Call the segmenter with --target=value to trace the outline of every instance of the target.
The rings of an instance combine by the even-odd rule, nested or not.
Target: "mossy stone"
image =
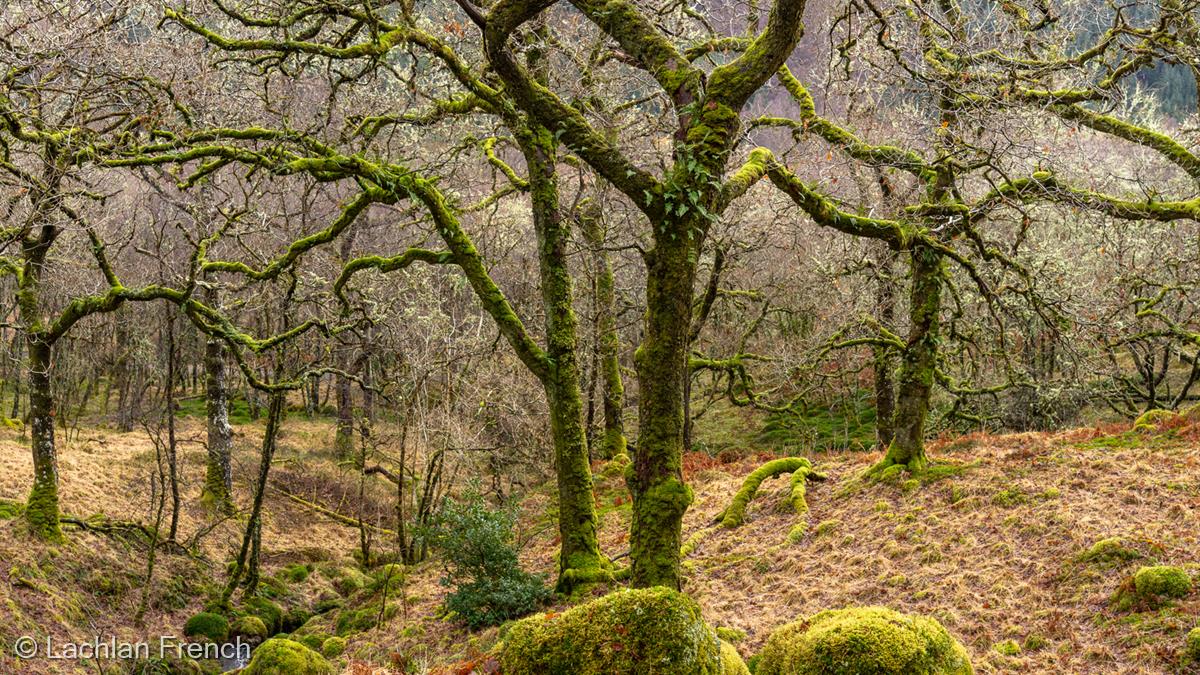
[[[965,648],[934,619],[917,616],[908,616],[883,607],[856,607],[822,612],[779,628],[771,635],[762,651],[755,675],[876,675],[909,673],[931,675],[970,675],[974,672]]]
[[[283,631],[284,619],[284,611],[279,605],[263,597],[255,597],[247,600],[242,604],[246,613],[261,618],[271,634]]]
[[[300,643],[285,639],[273,638],[265,642],[256,649],[248,666],[242,671],[242,675],[332,675],[335,671],[324,657]]]
[[[727,642],[722,640],[720,644],[720,655],[722,668],[721,675],[750,675],[750,670],[734,646]]]
[[[326,639],[321,646],[321,653],[328,658],[335,658],[339,656],[345,651],[347,644],[346,638],[334,636]]]
[[[1138,596],[1144,598],[1156,597],[1181,598],[1189,594],[1192,589],[1192,583],[1189,575],[1183,568],[1171,566],[1151,566],[1141,568],[1134,574],[1133,581]]]
[[[1189,661],[1196,663],[1200,663],[1200,627],[1195,627],[1187,635],[1185,642],[1184,655]]]
[[[721,644],[714,631],[704,623],[698,605],[686,595],[663,587],[618,591],[558,614],[541,614],[517,622],[509,630],[500,652],[501,671],[507,675],[607,675],[611,673],[626,675],[720,675],[724,672]]]
[[[1133,429],[1137,431],[1153,431],[1157,429],[1159,425],[1178,416],[1178,414],[1170,410],[1154,409],[1141,414],[1134,422]]]
[[[189,637],[203,637],[213,642],[222,643],[229,637],[229,627],[226,618],[218,614],[206,612],[201,612],[189,618],[184,627],[184,636]]]
[[[1098,540],[1079,556],[1079,560],[1086,562],[1111,563],[1133,560],[1142,556],[1139,552],[1129,547],[1122,538],[1114,537]]]
[[[245,615],[235,620],[229,629],[229,636],[234,637],[240,636],[250,641],[258,641],[265,640],[269,634],[268,628],[263,620],[257,616],[249,615]]]

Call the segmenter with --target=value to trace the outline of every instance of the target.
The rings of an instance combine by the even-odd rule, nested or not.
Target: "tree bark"
[[[233,438],[229,417],[224,348],[219,339],[210,337],[206,340],[204,361],[207,427],[207,446],[206,476],[201,498],[203,503],[223,512],[231,512],[233,508],[231,458]]]
[[[596,299],[595,341],[598,354],[598,378],[602,385],[602,404],[604,424],[603,438],[594,454],[604,459],[610,459],[626,452],[627,444],[623,421],[624,386],[620,371],[619,355],[620,341],[616,323],[616,300],[613,268],[607,252],[604,248],[605,238],[598,204],[590,203],[580,213],[581,229],[592,250],[596,267],[595,293]]]
[[[894,435],[896,396],[894,377],[895,357],[893,350],[887,347],[875,347],[873,357],[874,384],[875,392],[877,444],[880,449],[886,449],[891,445]],[[884,244],[881,259],[881,267],[878,273],[876,291],[876,304],[878,320],[884,329],[894,330],[895,320],[895,302],[896,284],[892,275],[894,270],[894,253]]]
[[[34,482],[26,507],[25,516],[32,533],[46,540],[57,541],[62,539],[59,523],[58,496],[57,488],[58,472],[54,425],[54,405],[50,376],[52,357],[52,344],[38,333],[27,333],[29,410],[32,452],[34,468]]]
[[[555,453],[559,507],[560,554],[559,559],[559,589],[567,592],[573,583],[599,573],[607,564],[599,550],[591,468],[584,424],[577,339],[578,323],[573,307],[573,283],[568,265],[569,225],[560,214],[556,166],[557,143],[549,129],[532,124],[527,132],[519,135],[519,143],[527,163],[532,197],[534,228],[537,234],[542,302],[545,314],[546,350],[550,365],[543,382],[550,408],[550,421]]]
[[[925,246],[916,246],[910,252],[912,273],[910,309],[910,331],[900,367],[895,422],[895,436],[884,459],[875,469],[882,469],[894,465],[902,465],[914,472],[922,470],[927,464],[923,441],[933,382],[940,328],[939,319],[944,262],[937,252]]]
[[[689,334],[692,317],[692,295],[696,270],[694,247],[686,237],[663,238],[647,256],[647,304],[644,339],[635,357],[639,383],[639,432],[629,484],[633,499],[633,518],[630,537],[633,587],[661,586],[680,588],[680,555],[682,518],[694,495],[683,481],[681,465],[683,448],[684,392],[688,369]]]

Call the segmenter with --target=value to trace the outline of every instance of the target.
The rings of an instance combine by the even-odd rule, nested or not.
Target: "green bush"
[[[228,638],[228,623],[225,617],[217,614],[206,612],[202,612],[193,616],[186,622],[183,633],[187,637],[195,637],[200,636],[205,637],[213,642],[222,643]]]
[[[447,571],[441,580],[442,585],[453,589],[446,599],[446,608],[462,619],[473,629],[494,625],[528,614],[543,605],[550,595],[544,576],[531,574],[521,569],[513,531],[516,521],[515,509],[507,506],[497,507],[488,503],[476,486],[472,485],[460,500],[448,502],[426,534],[445,559]]]

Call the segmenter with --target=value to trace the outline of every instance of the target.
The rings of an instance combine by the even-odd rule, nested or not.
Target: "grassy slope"
[[[1087,429],[1053,435],[972,436],[935,446],[938,456],[975,467],[959,475],[907,493],[897,484],[845,489],[876,456],[862,453],[818,457],[831,480],[809,485],[809,533],[795,546],[783,542],[798,517],[779,508],[786,479],[767,481],[739,530],[716,530],[702,539],[689,559],[686,589],[698,599],[711,623],[743,630],[742,654],[753,655],[774,627],[823,608],[875,603],[936,616],[966,644],[981,672],[1171,672],[1184,633],[1200,621],[1200,592],[1166,610],[1118,615],[1106,603],[1121,579],[1146,562],[1200,563],[1196,524],[1200,521],[1200,442],[1172,435],[1156,437]],[[0,634],[6,651],[14,635],[47,630],[60,639],[114,631],[128,638],[177,631],[188,615],[199,608],[207,582],[221,576],[220,566],[166,555],[153,596],[158,602],[141,630],[131,627],[143,562],[110,539],[71,530],[69,543],[52,551],[30,545],[13,521],[0,521]],[[496,629],[472,635],[440,617],[436,561],[411,571],[395,618],[352,638],[342,665],[355,674],[402,663],[415,673],[471,658],[495,642]],[[143,435],[89,430],[62,452],[63,498],[67,512],[148,520],[147,481],[154,451]],[[714,444],[742,450],[721,455],[726,464],[697,453],[685,462],[697,499],[686,520],[687,535],[705,528],[763,456],[753,451],[757,418],[726,416],[698,430]],[[273,494],[263,541],[268,572],[325,548],[330,558],[345,558],[357,547],[357,533]],[[316,495],[353,483],[320,453],[332,437],[327,422],[292,421],[282,444],[280,473]],[[600,481],[597,499],[603,517],[602,542],[613,556],[627,550],[628,497],[619,477]],[[553,568],[554,531],[545,517],[550,501],[545,488],[526,499],[527,564],[546,571]],[[20,498],[27,488],[28,454],[14,433],[0,434],[0,498]],[[1078,563],[1075,557],[1100,538],[1123,536],[1146,557],[1116,566]],[[203,449],[185,443],[185,503],[193,501],[201,479]],[[238,538],[234,524],[226,523],[204,540],[209,560],[222,560]],[[239,475],[253,472],[259,426],[240,427]],[[1006,639],[1045,643],[1013,657],[999,654],[991,646]],[[295,590],[295,603],[310,601],[326,590],[317,575]],[[68,663],[17,670],[0,651],[0,672],[73,672]],[[187,507],[180,529],[188,536],[205,522],[204,513]],[[195,441],[202,429],[190,422],[182,436]],[[95,591],[99,578],[116,590]],[[238,503],[249,502],[244,484]]]

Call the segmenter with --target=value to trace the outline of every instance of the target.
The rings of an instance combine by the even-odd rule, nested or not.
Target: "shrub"
[[[334,670],[320,654],[297,642],[279,638],[273,638],[265,642],[255,650],[248,666],[242,671],[242,675],[333,675]]]
[[[184,636],[189,637],[204,637],[216,643],[223,643],[228,637],[229,628],[227,620],[222,615],[206,612],[201,612],[191,617],[184,626]]]
[[[755,675],[861,675],[901,673],[919,673],[931,675],[970,675],[973,671],[967,652],[938,622],[930,618],[904,615],[884,607],[863,607],[826,611],[781,627],[772,634],[760,654]]]
[[[512,507],[496,507],[488,503],[476,486],[472,485],[460,500],[447,502],[426,535],[445,558],[447,570],[440,583],[453,589],[446,599],[446,608],[462,619],[473,629],[494,625],[525,615],[539,608],[551,596],[543,575],[530,574],[520,568],[513,530],[516,522],[516,513]]]
[[[653,673],[657,675],[720,675],[724,673],[723,659],[732,662],[731,656],[721,654],[721,644],[714,631],[704,623],[698,605],[686,595],[663,587],[618,591],[558,614],[542,614],[514,623],[506,634],[499,656],[501,671],[506,675],[639,675]]]

